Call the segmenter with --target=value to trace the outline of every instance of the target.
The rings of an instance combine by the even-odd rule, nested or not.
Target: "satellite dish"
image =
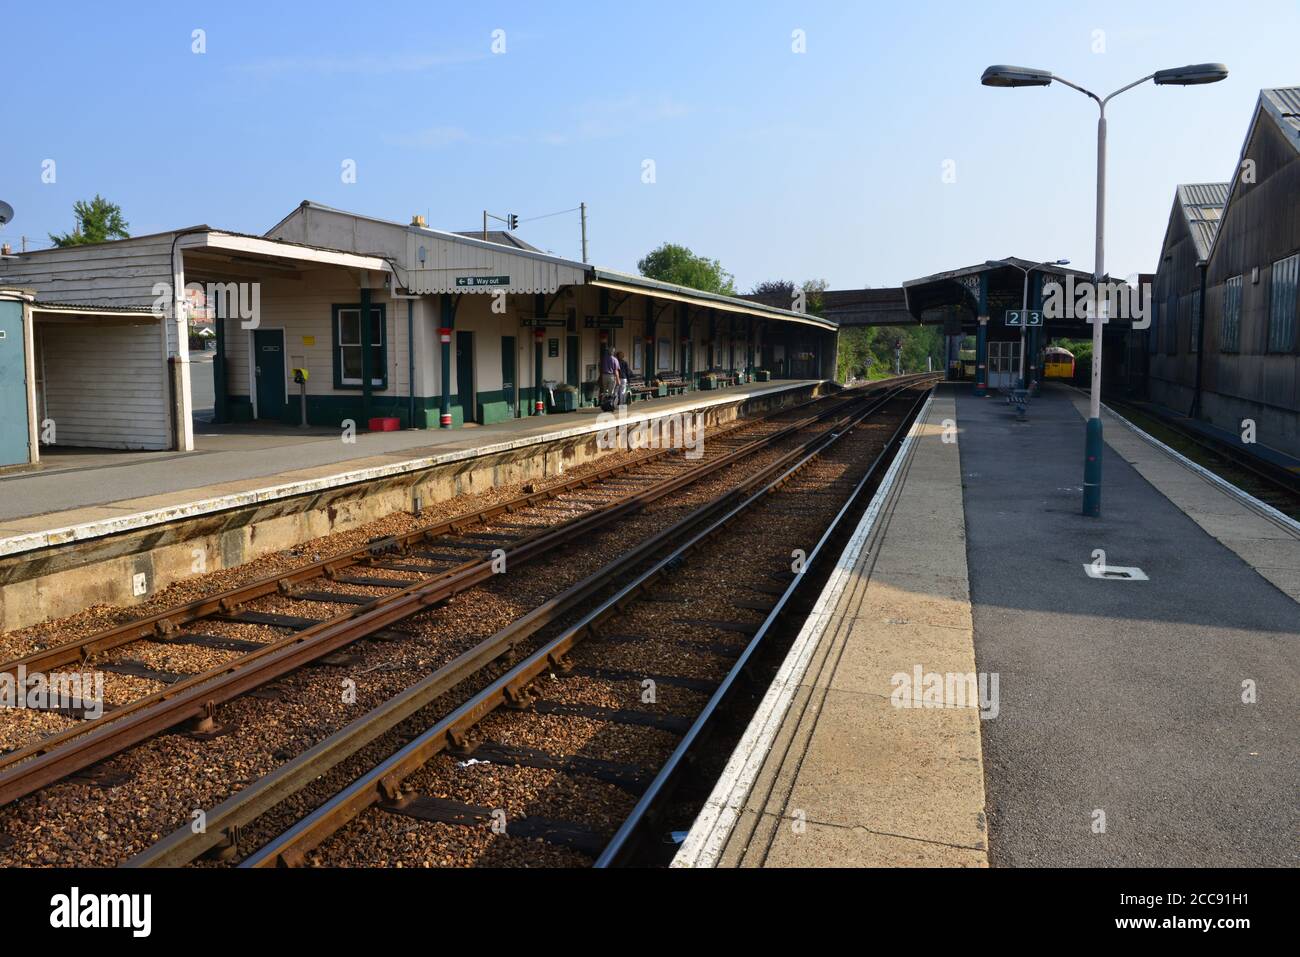
[[[6,202],[0,200],[0,226],[5,225],[13,219],[14,215],[14,210],[12,206]]]

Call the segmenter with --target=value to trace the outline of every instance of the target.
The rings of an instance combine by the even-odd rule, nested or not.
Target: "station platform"
[[[1101,518],[1080,515],[1085,396],[1054,386],[1035,399],[1023,423],[1000,397],[974,398],[967,383],[941,386],[913,430],[764,701],[674,861],[674,866],[1290,866],[1299,864],[1300,781],[1300,525],[1220,480],[1107,411]],[[954,700],[952,683],[930,703],[905,708],[909,675],[969,673],[988,700]]]
[[[507,420],[493,425],[443,430],[412,430],[356,434],[354,443],[344,443],[338,429],[304,429],[264,423],[199,427],[194,452],[45,451],[37,468],[0,476],[0,556],[135,529],[247,505],[433,468],[451,463],[570,439],[601,431],[597,408],[586,408],[576,412]],[[816,388],[821,380],[778,380],[636,402],[629,407],[628,422],[749,402],[781,393]]]

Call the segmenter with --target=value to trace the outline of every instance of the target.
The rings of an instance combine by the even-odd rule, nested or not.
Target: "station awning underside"
[[[1022,308],[1025,295],[1025,269],[1031,270],[1028,300],[1030,309],[1041,309],[1043,305],[1043,289],[1051,283],[1059,283],[1065,290],[1093,280],[1090,273],[1057,265],[1041,266],[1036,261],[1009,257],[1011,264],[987,263],[939,273],[905,282],[902,287],[910,317],[924,324],[943,324],[949,332],[973,333],[977,328],[979,315],[988,315],[992,327],[1004,326],[1005,312]],[[1082,317],[1076,318],[1057,317],[1044,320],[1046,333],[1051,337],[1085,338],[1091,336],[1092,324]],[[1113,318],[1106,324],[1109,331],[1124,331],[1131,325],[1127,319]]]
[[[825,318],[770,306],[760,302],[724,296],[630,274],[596,268],[587,283],[594,287],[648,296],[667,301],[681,302],[699,308],[797,324],[831,332],[838,328],[835,322]]]

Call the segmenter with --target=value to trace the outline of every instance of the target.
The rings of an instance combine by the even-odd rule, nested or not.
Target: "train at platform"
[[[1059,346],[1051,346],[1044,350],[1044,379],[1073,379],[1075,370],[1075,358],[1072,352]]]

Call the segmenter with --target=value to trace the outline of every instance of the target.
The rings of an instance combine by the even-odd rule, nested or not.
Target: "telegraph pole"
[[[586,205],[583,201],[580,205],[581,235],[581,259],[584,264],[589,262],[588,253],[587,226],[587,220]]]

